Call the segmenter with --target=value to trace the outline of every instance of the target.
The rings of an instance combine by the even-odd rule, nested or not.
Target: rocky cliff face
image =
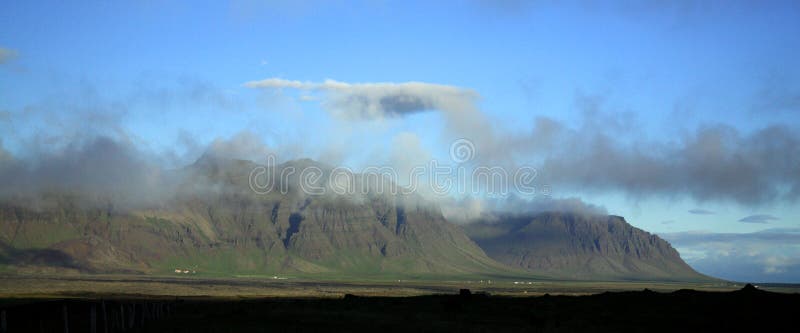
[[[508,265],[523,268],[536,274],[573,279],[604,280],[704,280],[708,278],[696,272],[681,259],[677,251],[667,242],[657,236],[631,226],[620,216],[593,216],[565,213],[542,213],[533,215],[521,216],[502,215],[494,217],[492,222],[479,222],[465,226],[468,233],[490,257]]]
[[[193,165],[174,174],[182,182],[174,198],[156,207],[121,210],[112,205],[83,204],[81,198],[73,195],[55,194],[39,198],[37,204],[21,203],[0,205],[0,264],[20,270],[64,269],[103,272],[171,272],[176,269],[212,274],[326,274],[364,276],[387,274],[409,275],[490,273],[510,270],[485,256],[480,248],[466,236],[461,228],[447,222],[436,207],[410,195],[379,194],[369,191],[358,196],[306,195],[297,189],[296,178],[288,179],[288,193],[255,194],[249,188],[248,177],[255,164],[245,161],[222,160],[205,157]],[[279,169],[307,166],[314,161],[302,160],[280,165]]]

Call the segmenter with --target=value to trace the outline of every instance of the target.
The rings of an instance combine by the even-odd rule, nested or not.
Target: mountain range
[[[702,280],[708,278],[692,270],[666,241],[629,225],[623,218],[614,216],[586,216],[570,213],[544,213],[526,216],[497,215],[492,219],[461,226],[446,220],[437,205],[416,195],[376,190],[378,186],[397,186],[389,182],[353,175],[354,184],[367,190],[356,194],[308,194],[299,187],[299,174],[279,180],[275,185],[284,190],[258,194],[250,189],[251,172],[260,166],[252,162],[205,155],[193,164],[169,174],[171,193],[157,205],[127,207],[111,200],[86,200],[87,194],[59,190],[40,194],[35,200],[19,198],[5,199],[0,203],[0,270],[15,273],[67,272],[82,273],[182,274],[275,276],[282,275],[333,278],[415,278],[511,276],[592,280]],[[316,183],[321,184],[329,180],[331,167],[304,158],[280,164],[268,170],[274,175],[286,170],[313,167],[322,172]]]

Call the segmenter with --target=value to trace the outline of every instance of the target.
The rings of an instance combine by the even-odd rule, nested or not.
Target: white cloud
[[[269,78],[264,80],[247,82],[243,85],[250,88],[271,89],[294,89],[318,94],[323,106],[337,116],[346,119],[380,119],[386,117],[395,117],[404,116],[412,113],[436,110],[445,111],[451,111],[472,107],[479,95],[471,90],[459,87],[453,86],[420,82],[406,82],[398,83],[388,82],[366,83],[349,83],[329,79],[322,82],[316,82],[289,80],[278,78]],[[305,94],[300,97],[304,100],[309,100],[310,95]]]

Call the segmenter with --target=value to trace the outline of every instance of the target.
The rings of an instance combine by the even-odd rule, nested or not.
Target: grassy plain
[[[363,296],[412,296],[438,294],[455,294],[464,288],[493,295],[513,296],[560,295],[581,295],[594,294],[610,291],[631,291],[647,289],[660,292],[669,292],[682,289],[689,289],[709,291],[730,291],[742,288],[744,284],[728,282],[698,283],[644,281],[613,282],[536,280],[520,278],[501,277],[493,279],[485,277],[472,279],[439,277],[425,277],[417,279],[358,278],[342,276],[324,276],[320,278],[287,276],[252,276],[210,277],[186,275],[162,276],[142,275],[76,275],[53,274],[25,275],[9,274],[0,276],[0,297],[7,298],[90,297],[94,295],[110,295],[136,297],[223,297],[246,298],[277,297],[341,297],[347,294]],[[800,285],[766,285],[758,286],[762,289],[779,292],[800,292]]]

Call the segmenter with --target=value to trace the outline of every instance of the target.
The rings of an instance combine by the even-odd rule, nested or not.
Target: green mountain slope
[[[127,272],[172,273],[177,269],[202,274],[247,275],[311,274],[315,275],[364,277],[381,276],[414,277],[509,273],[515,271],[492,260],[457,226],[447,222],[437,208],[412,195],[386,194],[370,190],[358,195],[305,195],[299,190],[296,176],[283,181],[288,191],[257,194],[250,190],[248,183],[250,173],[256,165],[248,161],[226,160],[205,156],[192,166],[174,172],[170,177],[181,180],[173,198],[156,207],[121,209],[112,205],[85,204],[80,195],[63,193],[43,195],[36,205],[6,202],[0,206],[0,264],[15,271],[70,270],[89,272]],[[309,160],[300,160],[277,166],[278,170],[294,167],[316,166],[328,173],[330,168]]]

